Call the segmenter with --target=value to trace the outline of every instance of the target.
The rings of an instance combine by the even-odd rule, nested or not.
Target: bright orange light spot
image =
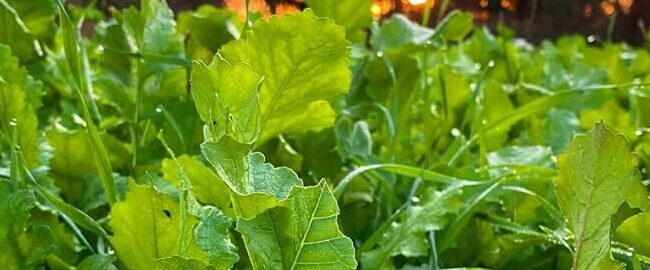
[[[374,18],[376,19],[380,18],[384,15],[388,14],[390,11],[394,9],[394,4],[393,6],[392,0],[374,0],[371,6],[371,14],[372,12]]]
[[[480,0],[479,2],[479,6],[483,8],[486,8],[487,7],[489,3],[488,0]]]
[[[284,14],[291,13],[295,13],[299,11],[298,7],[295,6],[295,5],[283,3],[279,3],[275,8],[275,14],[281,15]]]
[[[423,5],[423,4],[427,3],[427,0],[408,0],[411,5]]]
[[[606,1],[602,1],[600,5],[601,8],[603,12],[606,16],[611,16],[615,11],[615,7],[610,2]]]
[[[634,0],[618,0],[618,3],[622,10],[624,14],[629,14],[631,11],[631,7],[633,6]]]
[[[241,19],[244,19],[246,16],[245,0],[224,0],[227,9],[234,12],[238,14]],[[265,0],[250,0],[249,5],[249,11],[254,12],[260,13],[264,17],[269,16],[269,11],[266,4]]]
[[[371,12],[373,16],[373,17],[378,18],[381,16],[381,8],[380,4],[375,2],[375,3],[372,4],[371,8]]]

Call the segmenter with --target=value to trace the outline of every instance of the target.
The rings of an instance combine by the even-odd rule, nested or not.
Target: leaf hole
[[[171,218],[171,212],[168,210],[163,210],[163,214],[164,213],[166,217]]]

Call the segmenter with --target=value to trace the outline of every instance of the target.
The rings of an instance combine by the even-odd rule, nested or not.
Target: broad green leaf
[[[487,83],[483,90],[483,108],[482,119],[476,119],[482,124],[481,127],[491,125],[500,120],[505,116],[513,113],[514,107],[507,95],[502,88],[500,84],[494,83]],[[510,127],[505,125],[504,126],[488,131],[485,134],[486,146],[488,150],[497,149],[502,146],[503,143],[507,141]]]
[[[225,215],[220,211],[213,207],[207,206],[202,208],[200,221],[195,228],[194,233],[198,247],[205,252],[208,257],[208,261],[211,266],[217,269],[231,269],[239,259],[235,246],[230,240],[230,228],[232,224],[232,219]]]
[[[196,218],[190,215],[184,217],[186,224],[186,231],[180,233],[180,212],[179,203],[168,196],[157,191],[153,187],[130,184],[126,199],[113,205],[109,225],[113,232],[113,236],[109,238],[119,259],[130,269],[155,269],[155,260],[162,258],[179,255],[179,245],[182,240],[188,243],[185,256],[202,261],[206,261],[206,256],[196,245],[192,232],[192,228],[197,222]]]
[[[561,210],[568,222],[569,228],[575,233],[575,250],[573,262],[573,270],[593,269],[605,261],[609,260],[610,238],[610,219],[617,211],[620,205],[624,202],[636,172],[637,158],[630,152],[628,143],[624,137],[611,131],[600,122],[593,130],[575,137],[569,145],[565,153],[558,157],[558,175],[554,182],[557,200]]]
[[[365,35],[364,30],[370,27],[372,20],[371,8],[372,0],[347,0],[343,1],[335,0],[305,0],[306,4],[312,9],[317,16],[331,18],[338,24],[346,28],[346,35],[349,41],[364,42],[365,40]]]
[[[637,173],[634,180],[632,181],[630,189],[627,195],[627,204],[632,208],[637,208],[644,212],[650,210],[650,193],[647,188],[641,180],[639,174]]]
[[[339,211],[336,201],[324,180],[319,185],[311,187],[296,187],[292,189],[287,199],[280,202],[277,206],[257,215],[251,219],[239,219],[236,229],[241,232],[247,247],[254,269],[356,269],[357,264],[354,258],[354,248],[351,240],[342,234],[338,229],[337,218]]]
[[[258,90],[262,79],[251,70],[250,66],[244,63],[230,63],[217,55],[209,66],[195,61],[192,76],[192,93],[199,115],[210,129],[213,138],[205,138],[217,141],[225,134],[230,136],[237,141],[244,144],[254,143],[260,133],[260,124],[261,120],[260,103],[258,95]]]
[[[336,115],[329,103],[339,95],[347,92],[351,78],[351,74],[347,67],[349,50],[349,44],[345,39],[344,29],[334,24],[333,20],[316,17],[311,9],[300,13],[281,16],[274,16],[266,20],[257,20],[249,32],[245,33],[244,38],[224,45],[219,52],[229,63],[243,62],[249,64],[254,72],[265,77],[259,92],[262,117],[261,122],[261,133],[256,144],[258,145],[277,135],[285,133],[298,133],[313,130],[319,130],[332,125]]]
[[[29,75],[26,69],[20,66],[18,59],[13,56],[10,48],[0,43],[0,138],[3,137],[10,142],[14,131],[17,132],[18,139],[18,143],[25,158],[27,165],[31,168],[38,166],[40,152],[38,148],[38,137],[36,111],[41,107],[42,86],[41,82],[36,80]],[[12,122],[17,126],[12,127]]]
[[[192,190],[198,200],[204,203],[218,206],[221,210],[230,215],[232,211],[228,186],[208,167],[195,158],[184,155],[177,158],[184,172],[192,186]],[[162,172],[165,178],[173,183],[177,188],[181,186],[180,173],[174,161],[170,159],[165,159],[162,163]]]
[[[419,205],[412,206],[408,213],[403,216],[401,222],[392,222],[383,226],[385,231],[380,230],[374,233],[372,237],[377,237],[372,247],[376,245],[372,250],[364,253],[361,258],[361,264],[364,269],[396,269],[392,264],[392,256],[402,255],[408,257],[426,256],[429,245],[424,237],[426,232],[440,230],[444,228],[448,221],[448,215],[457,211],[460,207],[459,195],[461,190],[456,186],[440,191],[434,191]]]
[[[647,236],[648,232],[648,228],[650,228],[650,212],[643,212],[625,220],[616,230],[616,238],[634,249],[635,252],[645,256],[650,256],[650,240]]]
[[[24,67],[20,66],[19,59],[12,55],[12,49],[4,44],[0,44],[0,77],[5,83],[15,85],[19,87],[21,91],[25,93],[25,102],[27,106],[35,110],[42,106],[41,97],[43,94],[42,83],[32,77]]]
[[[566,149],[573,135],[579,132],[580,125],[580,121],[573,112],[567,110],[551,109],[546,114],[546,119],[544,125],[544,132],[545,142],[552,148],[554,153],[558,153]]]
[[[423,44],[434,35],[434,31],[428,28],[423,27],[409,20],[406,16],[399,14],[395,14],[390,18],[382,22],[381,26],[374,24],[372,28],[372,34],[369,41],[375,50],[383,50],[391,48],[395,48],[407,44],[414,44],[419,45]]]
[[[235,197],[234,207],[237,215],[246,218],[251,218],[263,211],[276,205],[279,199],[286,198],[292,186],[301,186],[302,182],[294,172],[285,167],[274,168],[271,164],[264,163],[264,156],[260,153],[247,154],[250,146],[237,143],[227,137],[223,137],[219,142],[205,142],[201,145],[202,151],[207,160],[213,165],[217,173],[230,189]]]
[[[0,217],[0,261],[3,269],[12,270],[41,268],[46,256],[55,249],[54,242],[55,240],[49,227],[41,225],[35,226],[29,224],[30,211],[35,205],[35,199],[33,195],[30,191],[17,189],[10,183],[0,179],[0,213],[2,213],[2,217]]]
[[[435,30],[441,33],[438,33],[444,40],[451,41],[460,42],[473,30],[474,26],[473,20],[474,20],[472,13],[468,12],[455,12],[450,13],[447,17],[440,22],[440,26]]]
[[[16,85],[10,84],[0,81],[0,130],[5,142],[11,141],[13,137],[14,131],[17,135],[17,145],[20,146],[28,166],[32,168],[36,167],[38,164],[39,151],[37,143],[38,135],[37,129],[38,121],[34,112],[26,103],[25,93]]]
[[[583,111],[580,115],[581,128],[587,129],[602,120],[606,121],[610,125],[618,131],[624,134],[628,139],[632,139],[636,137],[634,133],[636,129],[633,124],[630,113],[621,107],[616,100],[611,100],[603,104],[601,108]]]

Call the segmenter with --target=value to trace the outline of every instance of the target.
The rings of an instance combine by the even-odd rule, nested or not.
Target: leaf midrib
[[[322,185],[320,191],[317,202],[316,203],[312,211],[308,225],[303,235],[302,239],[291,266],[289,270],[294,270],[297,264],[299,259],[306,240],[308,234],[309,234],[316,212],[320,205],[321,200],[323,196],[324,188],[325,190],[325,185]]]

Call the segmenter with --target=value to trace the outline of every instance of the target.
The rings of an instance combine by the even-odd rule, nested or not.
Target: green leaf
[[[426,232],[444,228],[448,221],[448,215],[457,211],[461,205],[459,195],[462,193],[458,186],[453,186],[442,191],[432,191],[424,201],[419,205],[412,206],[408,214],[404,214],[402,222],[390,221],[374,233],[371,239],[375,239],[374,244],[370,244],[366,243],[371,249],[376,243],[376,247],[369,251],[362,254],[361,263],[364,269],[394,269],[391,258],[398,255],[409,257],[423,256],[427,254],[428,244],[424,237]]]
[[[349,41],[365,42],[365,35],[364,30],[368,28],[372,21],[371,7],[372,1],[370,0],[348,0],[344,1],[334,0],[305,0],[306,4],[312,9],[317,16],[331,18],[338,24],[346,28],[346,35]]]
[[[11,141],[14,128],[10,125],[13,121],[16,125],[15,129],[18,136],[18,143],[29,167],[34,168],[38,166],[40,152],[38,148],[38,133],[37,129],[38,123],[35,112],[41,107],[42,86],[41,82],[36,80],[29,75],[26,69],[20,66],[18,59],[13,56],[10,48],[0,43],[0,131],[7,141]]]
[[[87,257],[78,265],[76,269],[81,270],[118,270],[113,264],[115,260],[115,257],[110,255],[95,254]]]
[[[294,172],[285,167],[274,168],[271,164],[264,163],[264,156],[260,153],[247,154],[250,146],[237,143],[227,137],[223,137],[219,142],[206,142],[201,145],[202,153],[213,166],[221,178],[229,187],[235,198],[234,204],[236,215],[246,218],[251,218],[263,211],[276,205],[278,200],[286,198],[292,186],[301,186],[302,182]]]
[[[256,145],[261,144],[270,138],[283,133],[296,133],[321,129],[332,125],[336,115],[329,103],[338,96],[348,91],[351,75],[347,67],[349,50],[349,44],[345,39],[344,29],[335,25],[332,20],[316,17],[311,9],[300,13],[280,17],[274,16],[266,20],[257,20],[250,31],[246,33],[244,38],[224,45],[219,52],[230,63],[248,62],[255,73],[265,77],[260,89],[261,121],[261,133]]]
[[[544,132],[545,142],[552,148],[554,153],[562,152],[568,145],[573,135],[579,132],[580,125],[580,121],[573,112],[567,110],[551,109],[546,114],[546,118],[544,126]]]
[[[440,26],[436,29],[437,33],[436,34],[441,36],[444,40],[451,41],[459,42],[463,40],[474,28],[474,19],[472,13],[468,12],[463,12],[453,11],[444,19],[440,22]]]
[[[202,208],[200,221],[197,225],[194,232],[198,247],[205,252],[208,257],[209,264],[217,269],[232,269],[233,265],[239,260],[235,245],[230,241],[230,231],[229,229],[232,224],[232,220],[217,209],[213,207],[208,206]]]
[[[600,122],[593,130],[575,137],[569,145],[565,153],[558,157],[558,175],[554,182],[557,200],[561,210],[568,222],[569,228],[575,233],[575,250],[573,262],[573,270],[594,269],[602,262],[609,260],[610,238],[610,219],[617,211],[619,207],[625,200],[636,171],[637,159],[630,151],[628,143],[624,137],[611,131]]]
[[[424,44],[427,40],[433,36],[434,32],[433,30],[423,27],[409,20],[406,16],[399,14],[395,14],[390,18],[382,22],[381,26],[374,24],[372,28],[372,34],[370,38],[370,42],[374,49],[379,50],[384,50],[390,48],[395,48],[407,44],[414,44],[419,45]]]
[[[195,61],[192,76],[192,93],[199,115],[209,128],[213,137],[208,139],[217,140],[226,133],[237,141],[244,144],[254,143],[260,133],[261,112],[258,91],[261,82],[261,78],[251,70],[250,66],[244,63],[230,63],[217,55],[209,66]]]
[[[33,195],[30,191],[17,189],[10,183],[0,179],[0,213],[2,213],[2,217],[0,217],[0,259],[3,269],[7,269],[11,270],[40,268],[47,255],[55,249],[54,242],[55,240],[49,227],[41,225],[37,226],[33,226],[28,223],[30,215],[30,211],[35,205],[35,199]]]
[[[650,226],[650,212],[644,212],[626,219],[616,230],[616,238],[626,244],[633,248],[636,253],[646,256],[650,256],[650,240],[647,236],[647,231]]]
[[[53,37],[56,32],[54,28],[54,18],[58,10],[55,0],[35,0],[31,1],[13,0],[0,0],[0,25],[2,25],[2,31],[0,31],[0,42],[10,46],[17,56],[23,61],[31,60],[42,53],[38,39],[49,39]]]
[[[179,244],[182,240],[188,243],[185,255],[190,258],[206,261],[206,255],[199,249],[194,240],[192,229],[197,222],[196,218],[190,215],[185,217],[187,231],[180,233],[180,212],[179,203],[168,196],[157,191],[153,187],[138,185],[132,183],[124,201],[114,204],[111,210],[111,219],[108,223],[114,234],[110,239],[118,257],[129,269],[155,269],[155,260],[157,259],[179,255]]]
[[[221,210],[230,215],[232,211],[232,208],[229,195],[228,186],[208,167],[195,158],[184,155],[177,158],[178,161],[192,186],[192,190],[196,196],[198,200],[204,203],[218,206]],[[170,181],[178,188],[181,186],[180,173],[175,163],[172,159],[166,159],[162,161],[162,171],[164,178]]]
[[[311,187],[296,187],[292,189],[287,199],[282,201],[275,207],[261,213],[252,219],[239,219],[236,229],[241,232],[247,247],[254,269],[356,269],[357,264],[354,258],[354,248],[351,240],[342,234],[338,229],[337,218],[339,211],[336,201],[324,180],[319,185]]]
[[[208,267],[204,262],[193,259],[190,259],[179,256],[174,256],[172,257],[163,258],[155,261],[156,267],[155,269],[162,270],[203,270],[214,269]]]

